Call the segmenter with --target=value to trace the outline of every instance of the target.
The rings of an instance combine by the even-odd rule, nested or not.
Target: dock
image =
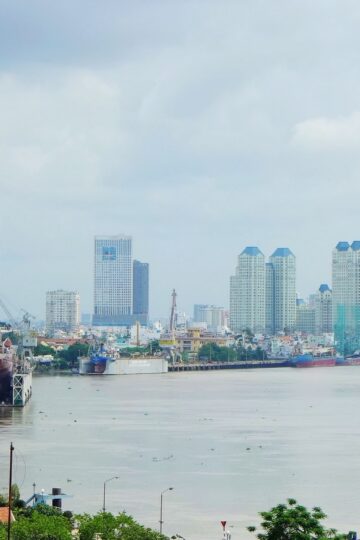
[[[252,360],[245,361],[227,362],[208,362],[186,363],[181,363],[169,364],[168,368],[168,372],[202,371],[209,370],[238,369],[272,368],[290,367],[290,362],[286,359],[280,359]]]

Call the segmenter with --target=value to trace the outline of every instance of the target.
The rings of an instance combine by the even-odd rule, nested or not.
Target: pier
[[[289,367],[291,363],[286,359],[268,359],[266,360],[254,360],[230,362],[209,362],[187,363],[181,363],[169,364],[168,371],[171,372],[200,371],[207,370],[238,369],[270,368]]]

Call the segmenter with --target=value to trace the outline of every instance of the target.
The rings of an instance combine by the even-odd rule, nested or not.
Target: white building
[[[194,304],[194,323],[206,323],[208,329],[213,332],[220,332],[224,329],[225,325],[225,312],[224,308],[212,305]]]
[[[315,303],[315,326],[317,334],[328,333],[332,333],[333,329],[332,308],[333,310],[332,301],[332,291],[327,284],[321,284],[316,294]]]
[[[133,321],[133,309],[132,305],[133,299],[133,273],[132,250],[132,239],[130,236],[118,235],[116,236],[95,236],[95,243],[94,276],[94,309],[93,324],[101,326],[124,326],[131,325]]]
[[[351,245],[347,242],[339,242],[333,251],[332,262],[333,309],[333,324],[335,336],[335,342],[339,351],[344,354],[353,353],[360,345],[360,241],[354,241]]]
[[[275,332],[287,330],[294,330],[296,323],[296,260],[294,255],[289,248],[277,248],[270,258],[270,263],[273,268],[273,293],[269,294],[269,298],[272,298],[273,304],[273,314],[274,318],[273,327]]]
[[[49,335],[53,335],[58,329],[66,332],[71,332],[75,331],[79,328],[80,320],[80,297],[77,292],[60,290],[46,292],[46,331]]]
[[[230,328],[235,332],[240,332],[247,328],[254,332],[263,332],[265,328],[265,259],[263,254],[258,247],[246,247],[238,257],[238,264],[236,268],[235,275],[230,277]]]

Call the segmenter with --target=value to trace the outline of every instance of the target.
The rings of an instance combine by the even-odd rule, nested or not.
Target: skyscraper
[[[238,257],[238,264],[236,268],[235,275],[230,277],[230,327],[235,332],[240,332],[247,328],[254,332],[263,332],[265,327],[265,259],[263,254],[258,247],[246,247]]]
[[[94,276],[94,308],[93,325],[112,325],[123,326],[133,324],[133,287],[132,238],[129,236],[119,235],[117,236],[95,236],[95,245]]]
[[[47,334],[52,336],[57,330],[68,332],[76,331],[78,329],[80,322],[80,297],[77,292],[60,290],[46,292],[46,330]]]
[[[268,262],[266,265],[266,283],[265,287],[266,291],[265,300],[265,328],[267,333],[271,335],[275,333],[275,302],[274,298],[275,292],[274,267],[272,263]]]
[[[273,268],[273,306],[274,322],[273,327],[275,332],[287,330],[291,331],[295,328],[296,322],[296,260],[294,255],[289,248],[277,248],[270,258],[270,262]]]
[[[134,260],[133,263],[133,312],[136,319],[138,321],[144,326],[148,324],[149,308],[149,264]]]
[[[333,251],[332,262],[333,306],[333,324],[335,337],[335,341],[338,351],[344,354],[350,354],[360,347],[360,241],[354,241],[351,245],[347,242],[342,242],[338,243]]]
[[[332,311],[333,308],[332,303],[332,291],[327,284],[321,284],[316,294],[315,303],[315,326],[317,334],[325,333],[329,333],[333,332]]]

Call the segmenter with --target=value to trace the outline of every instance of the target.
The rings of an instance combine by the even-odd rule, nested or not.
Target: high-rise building
[[[263,254],[258,247],[246,247],[238,257],[238,264],[236,268],[235,275],[230,277],[230,327],[235,332],[240,332],[247,328],[254,332],[263,332],[265,328],[265,259]]]
[[[333,310],[333,325],[335,337],[335,341],[338,351],[344,354],[348,354],[352,353],[359,348],[360,344],[360,241],[354,241],[351,245],[347,242],[340,241],[333,250],[332,263]]]
[[[328,333],[333,332],[332,311],[332,291],[327,284],[321,284],[316,294],[315,303],[315,326],[317,334]]]
[[[268,262],[270,263],[266,263],[266,268],[265,303],[265,328],[267,333],[271,335],[275,333],[275,302],[274,298],[275,292],[274,267],[272,263]]]
[[[77,292],[60,290],[46,292],[46,331],[48,335],[53,335],[58,330],[66,332],[72,332],[78,329],[80,322],[80,297]]]
[[[277,248],[270,258],[270,262],[273,268],[273,304],[274,322],[273,327],[275,332],[287,330],[288,331],[294,330],[296,325],[296,260],[294,255],[289,248]],[[269,298],[272,296],[269,292]]]
[[[126,326],[130,325],[134,322],[133,311],[133,274],[132,251],[132,239],[130,236],[119,235],[115,236],[95,236],[94,286],[94,308],[93,325]]]
[[[308,334],[315,335],[315,329],[316,311],[314,307],[310,303],[306,303],[302,300],[298,300],[296,308],[296,330],[303,333]]]
[[[149,264],[134,260],[133,263],[133,313],[136,319],[140,324],[145,326],[148,324],[149,310]]]
[[[194,304],[194,322],[199,323],[206,323],[208,330],[215,332],[221,332],[225,326],[225,312],[224,308],[212,305]]]

